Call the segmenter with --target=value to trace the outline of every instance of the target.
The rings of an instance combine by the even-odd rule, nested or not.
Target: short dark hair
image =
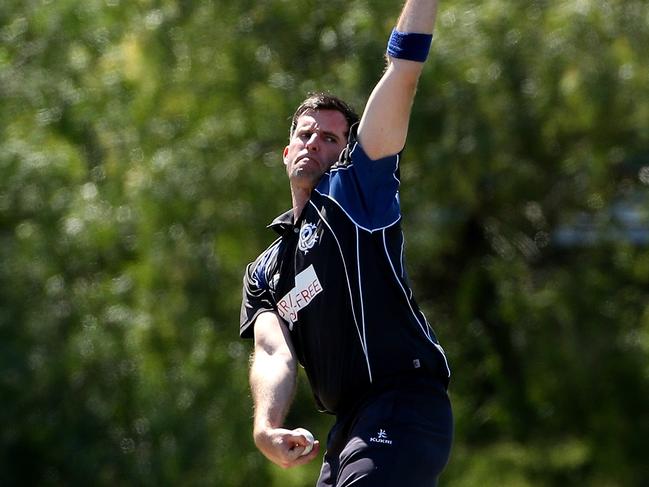
[[[359,116],[350,105],[341,99],[333,95],[322,92],[309,92],[307,97],[297,108],[292,118],[289,135],[291,138],[298,122],[299,117],[309,110],[335,110],[341,112],[344,116],[348,123],[349,128],[359,120]]]

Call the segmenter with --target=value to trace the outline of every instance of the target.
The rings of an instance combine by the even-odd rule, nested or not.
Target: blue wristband
[[[419,62],[424,62],[428,56],[433,38],[432,34],[410,33],[403,33],[393,29],[392,33],[389,40],[387,48],[387,54],[391,57]]]

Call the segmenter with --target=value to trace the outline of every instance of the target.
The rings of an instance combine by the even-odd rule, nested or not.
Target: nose
[[[312,151],[317,152],[319,149],[319,136],[317,133],[313,133],[307,142],[306,146],[309,151]]]

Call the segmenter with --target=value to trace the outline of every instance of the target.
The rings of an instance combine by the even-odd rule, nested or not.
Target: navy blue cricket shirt
[[[240,337],[252,339],[255,319],[262,311],[276,311],[288,325],[298,360],[305,370],[320,409],[337,415],[354,405],[370,391],[373,385],[409,370],[426,371],[447,384],[451,373],[443,350],[429,324],[414,300],[405,269],[404,248],[399,200],[399,154],[374,161],[364,153],[352,130],[349,142],[340,159],[320,180],[298,220],[294,222],[292,209],[277,218],[269,225],[281,235],[245,270],[240,325]]]

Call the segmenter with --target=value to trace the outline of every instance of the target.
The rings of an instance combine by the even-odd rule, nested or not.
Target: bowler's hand
[[[272,429],[268,429],[254,434],[255,443],[259,450],[271,461],[283,468],[289,468],[305,464],[314,459],[319,454],[319,441],[315,440],[312,451],[308,455],[300,456],[309,443],[306,437],[301,434],[296,434],[294,430],[290,430],[281,428]]]

